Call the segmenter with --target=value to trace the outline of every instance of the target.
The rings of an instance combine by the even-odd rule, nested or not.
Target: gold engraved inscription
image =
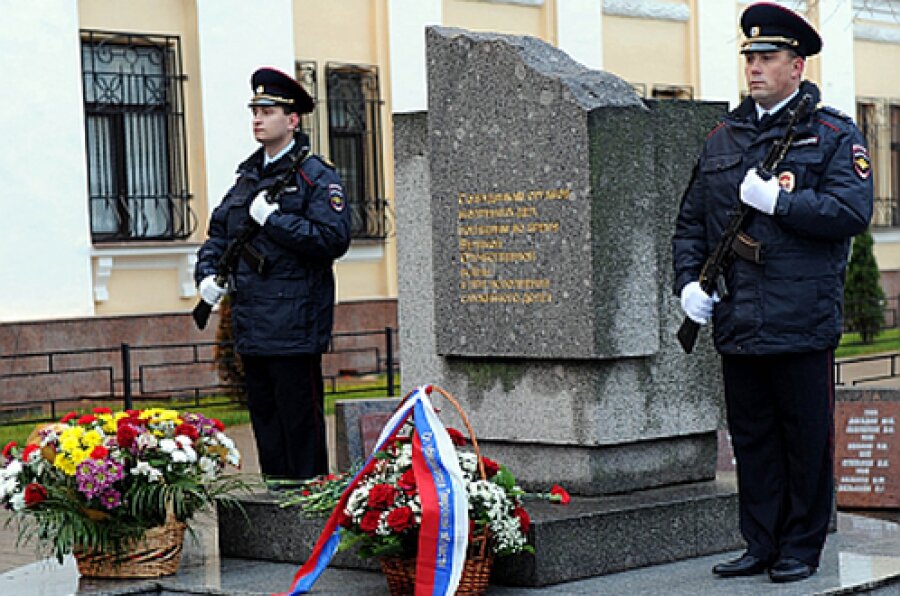
[[[534,236],[560,234],[561,222],[541,216],[541,205],[549,201],[570,201],[575,199],[569,188],[484,193],[458,192],[459,277],[460,303],[465,304],[545,304],[554,302],[553,284],[550,279],[532,276],[533,272],[544,256],[534,246]]]

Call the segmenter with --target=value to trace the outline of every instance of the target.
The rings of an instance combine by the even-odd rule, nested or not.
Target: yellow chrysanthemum
[[[90,452],[92,451],[92,447],[83,449],[80,448],[72,451],[69,456],[75,467],[76,466],[89,457]]]
[[[91,448],[98,445],[102,444],[104,437],[96,430],[90,430],[84,434],[84,435],[81,439],[81,444],[87,448]]]
[[[107,433],[114,433],[116,430],[116,422],[112,414],[107,414],[103,413],[97,415],[98,420],[102,422],[102,430]]]
[[[63,453],[58,453],[54,461],[54,466],[59,469],[65,474],[69,476],[75,476],[76,464]]]

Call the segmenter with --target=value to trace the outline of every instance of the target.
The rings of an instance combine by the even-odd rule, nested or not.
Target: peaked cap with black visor
[[[314,108],[314,100],[294,78],[277,69],[269,67],[263,67],[256,70],[251,77],[251,87],[253,95],[249,103],[249,107],[260,106],[268,106],[281,105],[289,110],[303,114],[312,112]]]
[[[822,41],[820,36],[808,21],[800,15],[780,5],[768,2],[759,2],[747,7],[741,17],[740,24],[746,38],[741,47],[741,53],[772,52],[787,49],[793,50],[800,56],[805,58],[816,54],[822,49]]]

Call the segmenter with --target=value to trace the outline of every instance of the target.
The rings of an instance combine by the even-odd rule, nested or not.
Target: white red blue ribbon
[[[413,438],[413,469],[422,505],[422,520],[419,537],[415,596],[444,596],[455,592],[460,580],[468,546],[468,499],[464,481],[453,443],[430,403],[431,386],[423,386],[416,389],[392,416],[383,429],[373,450],[373,455],[395,437],[411,414],[414,418],[415,431]],[[370,455],[360,470],[350,481],[318,539],[309,558],[296,573],[290,590],[281,595],[305,594],[311,589],[336,552],[340,541],[339,517],[353,491],[359,483],[372,469],[376,460]]]

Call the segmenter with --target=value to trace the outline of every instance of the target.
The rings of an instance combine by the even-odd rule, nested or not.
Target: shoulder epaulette
[[[819,111],[846,121],[851,122],[853,121],[851,116],[840,110],[836,108],[827,105],[823,105],[819,107]]]

